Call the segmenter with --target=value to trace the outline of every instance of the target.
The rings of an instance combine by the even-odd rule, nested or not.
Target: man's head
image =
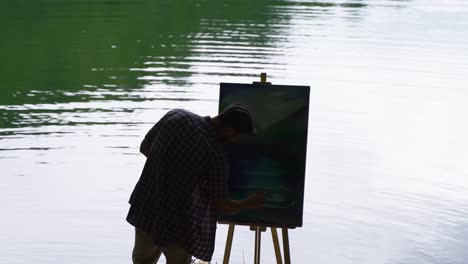
[[[255,135],[256,131],[254,126],[252,117],[250,113],[243,105],[239,104],[232,104],[227,107],[215,118],[218,123],[218,129],[221,140],[225,141],[229,141],[237,136],[242,134],[249,135]]]

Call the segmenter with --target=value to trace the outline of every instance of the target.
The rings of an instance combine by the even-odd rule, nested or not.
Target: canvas
[[[221,83],[219,108],[220,112],[231,103],[239,103],[244,105],[252,114],[257,131],[257,136],[243,138],[227,146],[227,150],[230,163],[230,173],[229,186],[232,199],[242,199],[256,191],[265,191],[267,195],[267,202],[265,208],[243,212],[237,215],[221,216],[219,221],[238,224],[293,228],[302,226],[307,142],[310,86],[303,86],[248,84]]]

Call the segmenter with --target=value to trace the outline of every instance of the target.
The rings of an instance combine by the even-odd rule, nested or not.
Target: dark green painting
[[[242,199],[256,191],[267,191],[267,200],[266,207],[258,210],[248,211],[233,216],[222,216],[220,221],[248,225],[257,224],[266,226],[285,227],[298,227],[302,225],[307,139],[310,88],[305,86],[221,83],[219,112],[232,103],[239,103],[244,105],[252,114],[257,131],[257,136],[253,138],[246,138],[228,146],[227,149],[231,166],[230,185],[230,192],[233,199]]]

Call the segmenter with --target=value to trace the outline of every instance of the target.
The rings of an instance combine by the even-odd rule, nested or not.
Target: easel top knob
[[[260,85],[271,85],[271,82],[267,82],[267,73],[261,73],[260,76],[260,82],[253,82],[253,84]]]
[[[261,81],[259,82],[263,83],[266,83],[267,78],[267,74],[265,73],[261,73],[260,76]]]

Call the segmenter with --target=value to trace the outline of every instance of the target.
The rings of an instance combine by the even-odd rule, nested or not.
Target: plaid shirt
[[[229,194],[227,189],[228,171],[227,160],[216,137],[215,130],[210,117],[202,117],[184,110],[176,109],[168,112],[147,134],[143,143],[152,145],[142,173],[130,198],[130,209],[126,220],[137,228],[151,235],[155,244],[162,246],[174,243],[182,247],[195,257],[207,261],[211,260],[214,249],[217,216],[213,206],[214,201],[228,198]]]

